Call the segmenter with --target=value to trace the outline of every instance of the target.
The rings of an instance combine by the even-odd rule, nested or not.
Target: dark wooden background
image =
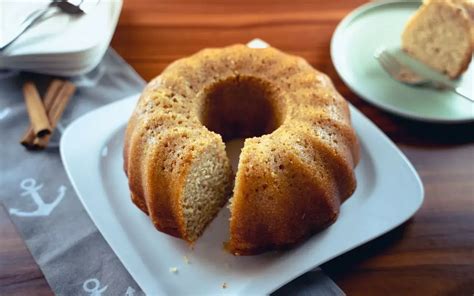
[[[126,0],[112,46],[147,80],[159,74],[167,64],[176,59],[193,53],[205,47],[223,46],[235,43],[245,43],[254,38],[258,37],[287,52],[303,56],[316,68],[327,73],[334,81],[339,91],[352,103],[364,113],[392,139],[411,161],[420,175],[425,187],[425,201],[420,211],[406,223],[387,234],[325,264],[323,268],[348,295],[474,295],[474,124],[465,124],[448,126],[415,122],[398,118],[379,110],[364,102],[347,88],[336,73],[329,54],[330,40],[337,24],[347,13],[365,2],[361,0],[339,1],[315,0],[242,0],[238,1],[222,0]],[[48,295],[52,293],[43,276],[4,212],[0,210],[0,295]]]

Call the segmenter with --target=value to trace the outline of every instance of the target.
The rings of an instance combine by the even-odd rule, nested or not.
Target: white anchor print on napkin
[[[83,290],[88,293],[91,293],[88,295],[93,296],[101,296],[102,294],[108,287],[107,285],[101,288],[100,289],[101,284],[99,280],[95,278],[93,278],[86,280],[83,284]]]
[[[8,108],[6,108],[1,111],[0,112],[0,120],[2,120],[10,113],[11,109],[7,107]]]
[[[136,290],[129,286],[126,291],[125,294],[125,296],[134,296],[136,291]]]
[[[24,192],[21,193],[21,196],[30,196],[38,208],[34,211],[30,212],[26,212],[12,207],[9,211],[10,214],[22,217],[43,216],[49,216],[56,206],[61,202],[64,197],[67,188],[64,186],[60,186],[58,189],[58,195],[55,200],[51,203],[45,203],[39,194],[39,190],[43,187],[43,184],[36,186],[36,180],[32,178],[27,178],[22,181],[20,185]]]

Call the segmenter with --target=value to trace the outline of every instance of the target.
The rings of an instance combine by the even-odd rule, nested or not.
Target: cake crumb
[[[189,258],[185,255],[184,257],[183,255],[183,259],[186,264],[190,264]]]
[[[222,285],[222,288],[225,289],[228,287],[226,282],[225,281]]]
[[[178,268],[176,267],[170,267],[169,270],[170,273],[175,273],[175,275],[178,271]]]

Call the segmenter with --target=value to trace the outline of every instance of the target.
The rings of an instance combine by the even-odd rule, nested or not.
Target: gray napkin
[[[59,131],[53,138],[53,142],[48,150],[37,152],[26,151],[18,142],[29,124],[21,89],[26,78],[35,81],[42,94],[51,78],[43,76],[10,72],[0,72],[0,132],[2,139],[0,146],[0,201],[4,204],[17,228],[52,289],[57,295],[137,295],[144,294],[126,270],[98,231],[83,208],[67,178],[61,162],[57,146]],[[88,74],[72,79],[78,88],[66,110],[59,126],[59,130],[86,112],[121,98],[140,92],[145,84],[138,74],[110,48],[103,60],[95,70]],[[306,274],[277,291],[274,295],[345,295],[321,270],[317,269]]]

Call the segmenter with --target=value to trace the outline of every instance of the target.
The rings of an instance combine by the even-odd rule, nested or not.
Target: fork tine
[[[386,64],[384,60],[379,58],[379,60],[378,58],[380,64],[385,71],[389,74],[391,75],[392,74],[392,70],[391,67],[390,67]]]
[[[397,67],[400,69],[401,68],[403,68],[403,65],[399,62],[397,58],[387,51],[384,51],[384,56],[389,60]]]
[[[381,56],[379,56],[378,59],[380,63],[380,64],[387,73],[392,76],[397,74],[396,70],[391,63],[388,62],[387,59],[386,59]]]
[[[401,64],[397,61],[385,51],[381,53],[381,59],[395,72],[396,71],[398,72],[401,68]]]
[[[420,75],[414,70],[408,66],[399,61],[397,57],[384,50],[375,55],[375,56],[384,70],[390,75],[392,79],[396,80],[402,83],[418,86],[426,85],[430,83],[430,80]]]

